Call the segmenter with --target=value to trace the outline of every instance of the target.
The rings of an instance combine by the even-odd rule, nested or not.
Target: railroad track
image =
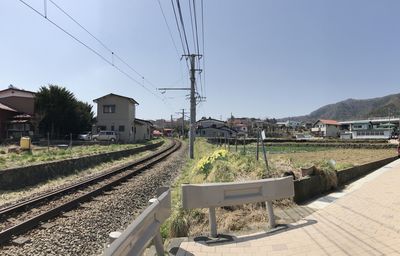
[[[122,165],[88,179],[34,198],[14,204],[4,208],[0,209],[0,244],[4,244],[10,240],[15,236],[20,235],[33,228],[61,214],[78,207],[84,202],[90,201],[95,197],[104,193],[105,191],[110,190],[116,186],[140,173],[149,167],[159,162],[177,150],[182,144],[178,141],[173,140],[171,144],[166,148],[151,154],[132,163]]]

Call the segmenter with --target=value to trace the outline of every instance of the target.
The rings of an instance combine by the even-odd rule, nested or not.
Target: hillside
[[[336,103],[327,105],[320,108],[310,113],[309,115],[296,117],[291,119],[302,121],[313,121],[319,119],[326,119],[343,120],[358,119],[372,117],[379,117],[391,115],[392,116],[396,116],[400,115],[400,94],[394,94],[386,96],[377,98],[359,100],[353,99],[349,99]]]

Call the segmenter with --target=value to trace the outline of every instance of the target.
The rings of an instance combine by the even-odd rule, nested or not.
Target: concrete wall
[[[300,203],[306,201],[329,191],[326,187],[326,183],[323,176],[311,176],[303,179],[294,181],[295,193],[294,200],[296,203]],[[392,157],[385,159],[381,160],[354,167],[344,170],[336,172],[338,181],[338,186],[342,186],[348,183],[353,180],[361,177],[384,166],[389,163],[399,158],[397,157]]]
[[[39,164],[23,167],[6,169],[0,171],[0,186],[1,190],[11,190],[24,188],[30,186],[61,176],[68,175],[75,172],[92,167],[100,163],[118,159],[125,157],[147,150],[156,148],[162,145],[163,141],[160,142],[132,149],[94,155],[52,162],[49,163]]]
[[[135,135],[135,139],[136,141],[140,141],[149,140],[151,135],[150,132],[151,132],[150,125],[148,124],[141,124],[135,123],[136,132]]]

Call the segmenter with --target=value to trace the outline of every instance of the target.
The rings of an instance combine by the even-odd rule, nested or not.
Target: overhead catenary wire
[[[204,95],[206,98],[206,89],[205,66],[205,41],[204,24],[204,5],[203,0],[201,0],[201,20],[202,26],[201,24],[202,30],[202,52],[203,72],[202,70],[203,80],[205,81],[201,81],[204,83]]]
[[[69,14],[59,5],[52,0],[47,0],[50,2],[59,10],[70,19],[77,25],[86,32],[94,39],[105,49],[110,53],[113,59],[114,59],[114,57],[119,60],[135,73],[141,78],[144,80],[156,89],[158,88],[152,83],[145,78],[145,76],[140,73],[134,68],[129,64],[121,57],[114,51],[111,49],[102,41],[92,33]],[[113,60],[112,63],[114,63]]]
[[[178,20],[178,18],[173,0],[171,0],[171,4],[173,9],[174,15],[175,20],[178,31],[178,35],[179,34],[182,46],[182,48],[184,55],[190,54],[189,53],[188,51],[186,54],[186,50],[184,42],[183,37]]]
[[[165,23],[169,33],[171,39],[174,47],[176,51],[179,60],[180,56],[179,51],[173,36],[172,33],[171,29],[169,25],[166,17],[161,3],[160,0],[157,0],[163,17]],[[182,66],[180,66],[181,73],[182,79],[183,77]],[[189,68],[188,63],[186,61],[186,65],[189,70]]]
[[[129,79],[135,83],[139,85],[147,91],[164,102],[165,103],[167,102],[166,101],[158,95],[148,88],[142,83],[137,80],[114,63],[108,59],[100,53],[88,45],[59,25],[49,18],[46,10],[46,16],[23,0],[19,0],[20,2],[36,13],[70,37],[83,46],[89,50],[100,58],[105,62],[127,77]],[[85,30],[100,43],[100,40],[99,40],[92,34],[83,27],[84,26],[78,25]],[[118,58],[109,48],[101,43],[106,48],[113,53],[114,56]],[[52,0],[48,0],[52,3],[55,4]],[[72,19],[73,19],[69,14],[68,16]],[[74,18],[74,21],[78,24],[76,20]],[[67,14],[64,10],[63,13]],[[54,5],[58,8],[59,6]]]
[[[194,0],[188,0],[189,4],[188,3],[189,8],[190,18],[191,27],[192,31],[194,50],[195,51],[197,56],[196,61],[197,61],[197,65],[200,69],[200,58],[198,44],[198,40],[197,21],[197,15],[196,11],[195,4]],[[197,82],[196,85],[196,91],[199,91],[197,86]],[[201,91],[202,94],[202,88],[200,85]]]
[[[182,26],[183,36],[186,46],[187,50],[187,54],[190,54],[190,50],[187,37],[186,32],[185,26],[184,25],[184,21],[182,13],[182,10],[180,5],[180,1],[178,0],[176,0],[178,11],[179,16],[181,25]]]

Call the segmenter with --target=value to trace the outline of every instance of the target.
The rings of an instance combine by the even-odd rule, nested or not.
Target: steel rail
[[[13,213],[25,211],[27,208],[39,203],[47,201],[47,200],[73,191],[89,185],[100,181],[109,177],[117,174],[142,163],[153,157],[159,155],[173,147],[175,143],[171,143],[166,149],[158,151],[143,158],[137,160],[133,162],[117,166],[116,168],[112,168],[111,170],[91,177],[87,179],[80,182],[74,183],[68,186],[54,190],[54,191],[23,201],[17,203],[0,209],[0,219],[4,217]]]
[[[69,211],[80,206],[81,203],[92,200],[96,196],[103,194],[104,191],[110,190],[124,181],[131,178],[151,166],[159,162],[180,148],[181,143],[175,141],[167,148],[159,151],[135,162],[129,165],[116,170],[108,172],[104,175],[99,175],[97,183],[106,179],[120,173],[128,168],[137,167],[135,169],[126,171],[122,176],[107,183],[98,188],[83,194],[69,201],[29,219],[15,225],[0,232],[0,244],[3,244],[8,241],[14,236],[22,234],[27,231],[50,219],[54,218],[62,213]],[[79,188],[82,188],[86,181],[86,186],[93,185],[95,178],[75,184],[75,188],[70,187],[68,191]],[[20,210],[29,206],[20,205],[15,208],[9,207],[10,211],[15,212],[16,209]],[[45,195],[37,198],[40,201],[46,201]],[[49,194],[51,198],[55,197],[56,191]],[[30,206],[35,203],[30,203],[36,199],[25,202]],[[58,195],[65,193],[60,190]],[[138,165],[143,165],[138,167]]]

